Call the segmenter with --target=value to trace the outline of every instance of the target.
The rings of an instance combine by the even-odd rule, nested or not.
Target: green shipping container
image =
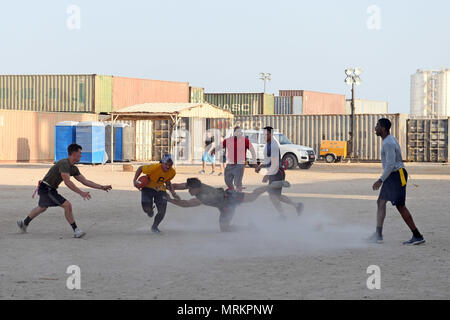
[[[236,115],[254,115],[263,114],[265,110],[265,103],[267,103],[267,112],[273,112],[274,107],[273,100],[273,95],[266,94],[260,93],[205,93],[205,101],[209,103],[222,108],[231,112]]]
[[[31,111],[54,112],[71,112],[94,113],[94,75],[0,75],[0,109]]]
[[[96,113],[108,113],[112,112],[112,94],[113,80],[112,76],[99,75],[95,75],[95,104],[94,108]]]
[[[192,103],[202,103],[205,101],[204,98],[204,88],[194,87],[189,87],[189,102]]]

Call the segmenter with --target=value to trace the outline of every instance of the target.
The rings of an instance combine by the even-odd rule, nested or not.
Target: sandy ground
[[[77,224],[88,233],[84,239],[73,239],[71,230],[61,208],[51,208],[31,223],[28,234],[19,234],[15,221],[24,218],[37,203],[31,196],[36,182],[44,176],[51,164],[0,164],[0,299],[333,299],[450,299],[449,231],[450,213],[450,166],[439,164],[406,164],[410,175],[407,204],[427,244],[411,247],[400,244],[412,235],[393,206],[389,205],[384,232],[385,244],[366,244],[362,239],[374,231],[377,192],[370,190],[381,171],[381,164],[331,164],[317,163],[310,170],[288,170],[287,178],[293,186],[284,193],[304,203],[306,211],[298,218],[291,208],[285,207],[287,220],[278,220],[266,194],[254,203],[240,206],[233,223],[254,226],[253,231],[221,234],[218,230],[218,211],[206,206],[184,209],[169,204],[166,218],[160,226],[165,234],[157,235],[150,233],[151,221],[140,208],[140,193],[130,185],[134,173],[126,172],[118,164],[113,173],[109,166],[79,166],[82,173],[93,181],[114,186],[111,193],[91,189],[92,199],[86,202],[62,185],[59,192],[72,202]],[[378,265],[381,271],[381,290],[369,290],[366,285],[368,265]],[[66,268],[75,264],[81,268],[81,290],[68,290]],[[198,176],[199,166],[179,167],[175,181],[180,182],[191,176]],[[244,180],[248,192],[260,183],[261,177],[248,168]],[[223,187],[223,177],[205,175],[200,177],[205,183]],[[185,192],[179,192],[183,198],[191,197]]]

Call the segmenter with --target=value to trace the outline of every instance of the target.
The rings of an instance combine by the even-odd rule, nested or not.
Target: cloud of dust
[[[341,221],[327,213],[305,207],[302,215],[298,216],[293,208],[283,204],[286,220],[281,220],[268,199],[261,199],[256,202],[239,206],[236,211],[232,224],[238,226],[250,227],[250,230],[245,230],[229,233],[220,233],[218,223],[219,212],[216,208],[204,206],[197,207],[191,213],[183,212],[183,218],[172,221],[166,225],[168,229],[177,230],[192,234],[183,244],[184,252],[197,257],[235,258],[248,257],[260,257],[311,254],[321,251],[363,248],[368,246],[363,239],[369,235],[372,229],[355,225],[350,225],[345,221]]]

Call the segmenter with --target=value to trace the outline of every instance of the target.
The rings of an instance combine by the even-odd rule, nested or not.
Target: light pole
[[[356,68],[349,68],[345,69],[346,78],[345,81],[348,85],[351,85],[352,89],[351,112],[350,136],[350,146],[349,151],[350,155],[350,159],[354,158],[354,103],[354,94],[355,84],[360,86],[361,82],[360,75],[362,73],[362,69],[358,67]]]
[[[264,94],[266,91],[266,82],[271,80],[271,74],[269,73],[260,73],[260,77],[259,79],[264,81]]]

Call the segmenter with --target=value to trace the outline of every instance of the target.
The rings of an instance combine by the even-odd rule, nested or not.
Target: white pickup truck
[[[279,142],[282,162],[286,163],[288,169],[294,169],[297,165],[302,169],[309,169],[316,159],[316,156],[313,149],[309,147],[294,144],[282,133],[274,131],[274,137]],[[250,140],[256,152],[258,161],[264,161],[264,150],[266,143],[264,130],[243,130],[243,134]],[[250,151],[247,151],[247,159],[251,160],[251,155]],[[231,132],[228,132],[227,137],[231,135]]]

